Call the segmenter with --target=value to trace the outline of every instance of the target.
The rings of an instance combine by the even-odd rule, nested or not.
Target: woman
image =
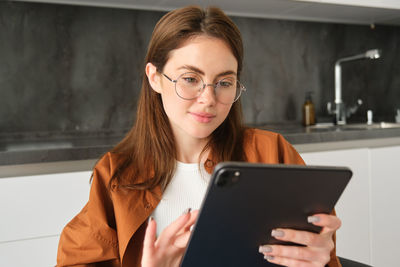
[[[199,208],[212,169],[219,162],[227,160],[272,163],[305,164],[291,145],[279,134],[253,129],[246,129],[242,126],[240,96],[245,89],[238,80],[242,69],[243,47],[240,32],[230,19],[218,8],[203,9],[196,7],[187,7],[167,13],[157,24],[153,32],[146,58],[146,64],[135,124],[124,140],[98,162],[93,172],[91,192],[87,205],[64,229],[60,239],[57,261],[59,266],[141,266],[145,267],[178,266],[188,240],[190,229],[196,219],[197,211],[186,210],[183,215],[178,216],[185,208]],[[317,214],[309,218],[310,223],[323,227],[320,234],[288,229],[275,229],[272,234],[278,239],[299,243],[305,246],[282,246],[265,244],[259,248],[260,256],[273,263],[289,266],[340,266],[335,254],[334,243],[334,233],[340,226],[340,220],[333,215]]]

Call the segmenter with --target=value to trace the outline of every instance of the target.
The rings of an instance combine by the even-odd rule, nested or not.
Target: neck
[[[199,158],[201,153],[206,145],[208,141],[208,139],[194,139],[184,140],[180,139],[182,140],[176,140],[177,144],[177,160],[184,163],[196,163],[200,162],[201,163],[206,161],[208,155],[208,151],[207,151],[203,154],[201,158]]]

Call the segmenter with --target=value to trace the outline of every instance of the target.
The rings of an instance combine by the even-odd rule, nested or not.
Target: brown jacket
[[[158,204],[161,194],[161,189],[157,189],[155,194],[148,191],[138,190],[125,191],[121,190],[109,191],[108,186],[109,181],[116,168],[116,155],[108,152],[97,164],[94,169],[89,200],[80,213],[66,225],[60,237],[57,259],[57,266],[107,266],[140,267],[142,243],[144,236],[144,231],[147,224],[147,219]],[[249,128],[246,132],[245,143],[245,152],[249,162],[297,164],[304,164],[303,160],[292,146],[280,134]],[[331,256],[330,267],[341,267],[333,249]],[[216,163],[210,157],[205,163],[206,170],[211,173]]]

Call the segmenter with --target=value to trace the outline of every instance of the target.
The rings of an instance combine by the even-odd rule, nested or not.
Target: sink
[[[312,131],[339,131],[364,130],[385,129],[391,129],[400,128],[400,123],[379,122],[379,123],[368,124],[364,123],[357,123],[342,125],[335,125],[332,123],[322,123],[306,127]]]
[[[341,127],[345,129],[383,129],[400,128],[400,123],[395,123],[382,122],[378,123],[376,123],[370,124],[362,123],[343,125],[339,127]]]

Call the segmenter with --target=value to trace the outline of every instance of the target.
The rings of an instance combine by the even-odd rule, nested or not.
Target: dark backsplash
[[[0,2],[0,133],[50,131],[97,131],[125,129],[131,127],[140,87],[144,65],[143,61],[149,39],[154,25],[164,13],[159,12],[60,5]],[[301,123],[301,110],[306,91],[314,91],[313,98],[316,108],[317,118],[327,118],[326,103],[334,99],[334,63],[338,58],[360,53],[373,48],[383,49],[382,56],[379,60],[350,62],[343,65],[343,98],[346,103],[353,104],[359,97],[364,103],[352,120],[365,121],[367,109],[372,109],[376,120],[393,121],[396,108],[400,108],[400,27],[377,25],[375,29],[366,26],[233,17],[242,33],[245,45],[245,56],[244,69],[241,79],[248,89],[242,98],[245,120],[248,124],[261,124],[283,122]]]

